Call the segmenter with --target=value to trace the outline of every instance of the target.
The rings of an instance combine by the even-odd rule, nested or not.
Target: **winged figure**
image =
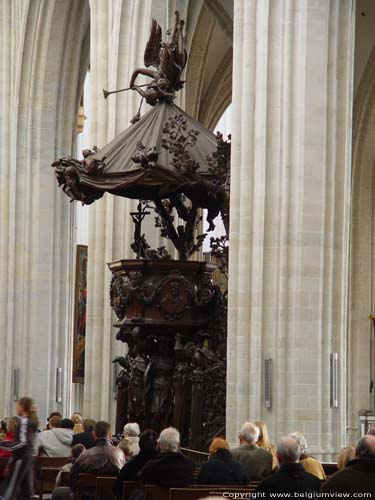
[[[136,89],[143,98],[151,105],[155,105],[161,100],[173,99],[176,91],[182,88],[184,81],[180,78],[187,61],[187,54],[185,36],[183,32],[184,28],[184,21],[180,19],[179,13],[175,11],[175,26],[170,40],[166,42],[162,42],[162,29],[155,19],[153,18],[150,36],[145,49],[144,56],[144,68],[139,68],[135,69],[131,77],[130,84],[130,88]],[[139,74],[152,78],[145,90],[134,84]]]

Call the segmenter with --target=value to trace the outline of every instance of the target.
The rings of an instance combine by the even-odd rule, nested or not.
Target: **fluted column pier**
[[[235,0],[234,32],[233,115],[231,216],[229,286],[228,388],[227,401],[227,436],[234,443],[242,422],[250,418],[266,420],[273,437],[295,430],[303,430],[309,443],[309,452],[323,455],[327,459],[344,444],[346,423],[345,364],[346,353],[349,219],[350,188],[354,2],[350,0],[340,2],[325,0]],[[330,408],[330,355],[337,351],[339,362],[339,408]],[[264,357],[272,358],[272,408],[266,409],[264,401]]]

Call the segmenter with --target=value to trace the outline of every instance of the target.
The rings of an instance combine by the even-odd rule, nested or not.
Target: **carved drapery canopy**
[[[81,161],[66,156],[53,163],[57,178],[65,193],[73,200],[78,200],[85,204],[90,204],[107,192],[117,195],[135,199],[147,199],[151,200],[167,198],[172,194],[185,193],[197,206],[205,207],[205,199],[214,186],[210,181],[211,177],[208,158],[217,151],[217,139],[215,135],[173,103],[161,102],[142,117],[140,121],[126,129],[107,145],[96,152],[88,151],[84,152],[85,158]],[[175,151],[169,147],[171,135],[186,142],[185,148],[192,166],[189,172],[176,157]]]

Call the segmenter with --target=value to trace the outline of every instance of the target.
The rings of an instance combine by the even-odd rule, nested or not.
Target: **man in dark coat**
[[[182,455],[179,450],[180,440],[180,435],[176,428],[169,427],[163,430],[160,434],[158,442],[160,454],[147,462],[147,463],[139,473],[138,478],[143,485],[157,485],[167,487],[174,487],[190,485],[194,482],[194,462]]]
[[[347,466],[330,477],[323,485],[322,491],[329,493],[373,493],[375,490],[375,436],[371,435],[367,435],[359,440],[356,450],[356,458],[348,462]]]
[[[247,485],[249,482],[246,471],[242,464],[232,459],[232,453],[227,449],[221,448],[216,451],[209,460],[202,465],[197,481],[198,484],[205,485]]]
[[[97,475],[118,475],[125,462],[125,456],[122,450],[117,447],[114,447],[110,441],[111,434],[110,429],[110,425],[108,422],[100,421],[96,423],[94,431],[96,439],[93,447],[83,452],[75,462],[71,470],[68,481],[68,485],[74,494],[78,490],[79,473],[91,473]],[[94,490],[85,492],[85,497],[90,498],[94,498],[95,494],[95,488]]]
[[[138,481],[138,472],[145,466],[148,461],[157,455],[157,440],[158,434],[154,431],[149,429],[140,434],[139,443],[140,452],[132,459],[125,464],[121,470],[118,478],[115,483],[114,490],[115,495],[118,499],[122,500],[123,483],[126,481]]]
[[[277,448],[277,458],[280,465],[279,470],[261,483],[257,489],[257,492],[266,493],[266,498],[269,493],[300,493],[316,493],[320,492],[320,480],[315,476],[305,471],[304,467],[299,462],[301,451],[299,443],[294,439],[290,437],[284,437],[280,439]]]
[[[231,449],[233,459],[241,463],[244,467],[248,475],[249,481],[256,480],[261,480],[271,474],[272,470],[273,458],[271,453],[259,447],[255,444],[258,440],[259,436],[259,428],[252,422],[245,422],[242,427],[239,436],[240,446],[232,450]]]

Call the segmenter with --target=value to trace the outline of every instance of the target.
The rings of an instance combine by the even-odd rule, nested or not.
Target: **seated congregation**
[[[307,454],[307,443],[302,433],[294,432],[281,438],[275,447],[270,441],[263,421],[245,422],[239,434],[239,445],[231,449],[223,436],[212,439],[208,454],[200,454],[200,461],[192,460],[194,453],[190,450],[180,449],[180,435],[177,429],[169,426],[158,435],[153,429],[146,429],[141,433],[137,423],[129,423],[125,425],[122,436],[112,438],[110,424],[103,421],[83,420],[79,414],[73,415],[71,419],[63,419],[57,413],[49,416],[47,429],[35,434],[35,455],[67,459],[57,475],[52,500],[93,499],[146,500],[160,498],[195,500],[213,492],[222,497],[226,491],[256,492],[265,499],[272,493],[294,493],[316,495],[320,492],[344,493],[375,491],[375,436],[370,433],[361,438],[356,448],[347,447],[341,452],[337,466],[339,470],[327,477],[321,462]],[[11,457],[13,452],[3,443],[15,441],[16,416],[1,422],[0,455]],[[99,477],[108,477],[107,489],[100,492],[94,480]],[[11,498],[6,492],[13,477],[9,472],[3,483],[2,493],[7,500]],[[155,497],[148,485],[159,488]],[[25,500],[30,498],[21,494],[18,498]],[[39,497],[43,499],[43,491]]]

